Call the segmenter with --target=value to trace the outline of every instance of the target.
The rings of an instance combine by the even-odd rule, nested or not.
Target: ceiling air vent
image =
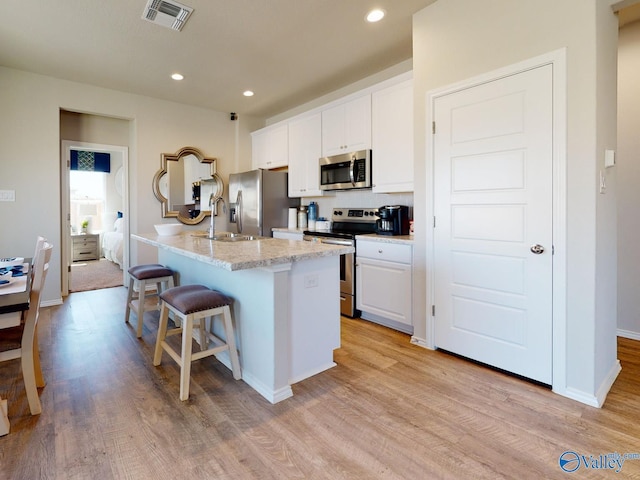
[[[171,0],[148,0],[142,16],[142,18],[153,23],[179,31],[182,29],[193,10],[192,8]]]

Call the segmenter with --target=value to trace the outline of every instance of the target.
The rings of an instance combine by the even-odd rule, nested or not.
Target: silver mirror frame
[[[211,180],[214,181],[219,178],[216,173],[216,158],[210,157],[206,157],[198,148],[187,146],[182,148],[175,153],[161,153],[161,167],[154,176],[152,182],[153,192],[155,196],[161,204],[162,218],[177,218],[181,223],[189,225],[195,225],[201,223],[206,217],[211,215],[211,210],[204,210],[201,208],[200,212],[197,216],[192,218],[186,208],[182,210],[170,210],[169,203],[169,199],[164,196],[161,190],[161,186],[162,178],[168,173],[167,162],[174,161],[178,162],[184,157],[190,155],[194,155],[200,163],[206,164],[210,164],[210,170]],[[218,181],[213,183],[219,185]]]

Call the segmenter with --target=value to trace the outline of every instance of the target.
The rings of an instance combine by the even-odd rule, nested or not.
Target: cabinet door
[[[411,265],[359,257],[357,265],[356,287],[357,291],[357,309],[367,312],[408,325],[412,325],[412,290]]]
[[[289,164],[288,168],[289,176],[288,182],[289,196],[294,197],[319,196],[323,194],[319,187],[319,159],[321,155],[321,113],[312,114],[289,122]]]
[[[345,135],[345,120],[344,105],[340,105],[327,109],[322,112],[322,123],[321,127],[322,137],[322,155],[326,156],[338,154],[346,152]]]
[[[288,128],[287,124],[283,124],[269,132],[269,154],[270,166],[267,168],[274,168],[286,166],[288,165]]]
[[[412,79],[373,93],[372,98],[372,144],[375,166],[373,170],[373,192],[379,193],[402,192],[413,191],[414,187],[413,178],[414,174],[413,121],[413,84]]]
[[[268,127],[252,133],[252,164],[253,168],[258,168],[269,169],[287,166],[288,162],[288,128],[286,123],[275,127]]]
[[[366,95],[350,102],[345,105],[345,137],[347,148],[347,152],[363,150],[371,148],[371,95]]]
[[[261,168],[267,168],[268,158],[268,137],[267,132],[260,131],[252,133],[252,165],[254,169]]]
[[[371,148],[371,95],[365,95],[356,99],[327,109],[322,112],[322,151],[324,156],[333,155]]]

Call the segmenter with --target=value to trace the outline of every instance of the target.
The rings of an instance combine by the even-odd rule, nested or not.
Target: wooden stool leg
[[[134,278],[130,277],[128,293],[127,298],[126,310],[125,315],[125,323],[129,323],[131,306],[131,303],[133,299],[134,285]]]
[[[208,317],[203,317],[199,319],[199,335],[200,343],[199,341],[201,351],[207,351],[209,343],[209,338],[206,327],[206,322]],[[211,322],[214,320],[211,318]]]
[[[146,288],[146,280],[140,280],[139,283],[138,304],[137,315],[137,330],[136,334],[138,339],[142,337],[143,325],[145,306],[145,302],[146,294],[145,296]]]
[[[242,377],[240,365],[235,340],[235,335],[232,323],[231,315],[229,306],[227,304],[223,310],[224,329],[225,329],[226,340],[229,350],[229,355],[232,367],[233,376],[235,380],[240,380]]]
[[[181,356],[182,362],[180,374],[180,400],[185,402],[189,397],[189,391],[192,349],[193,315],[188,315],[183,321],[182,344],[182,349]]]
[[[159,324],[158,328],[155,348],[153,362],[153,366],[159,366],[161,363],[162,351],[163,353],[162,342],[165,340],[167,331],[169,309],[164,302],[162,302],[161,309]]]

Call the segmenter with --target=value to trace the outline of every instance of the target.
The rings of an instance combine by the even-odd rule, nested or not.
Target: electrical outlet
[[[304,278],[304,287],[307,288],[313,288],[318,287],[318,281],[319,283],[318,275],[316,274],[311,274],[309,275],[305,275]]]
[[[15,190],[0,190],[0,201],[5,202],[15,202]]]

